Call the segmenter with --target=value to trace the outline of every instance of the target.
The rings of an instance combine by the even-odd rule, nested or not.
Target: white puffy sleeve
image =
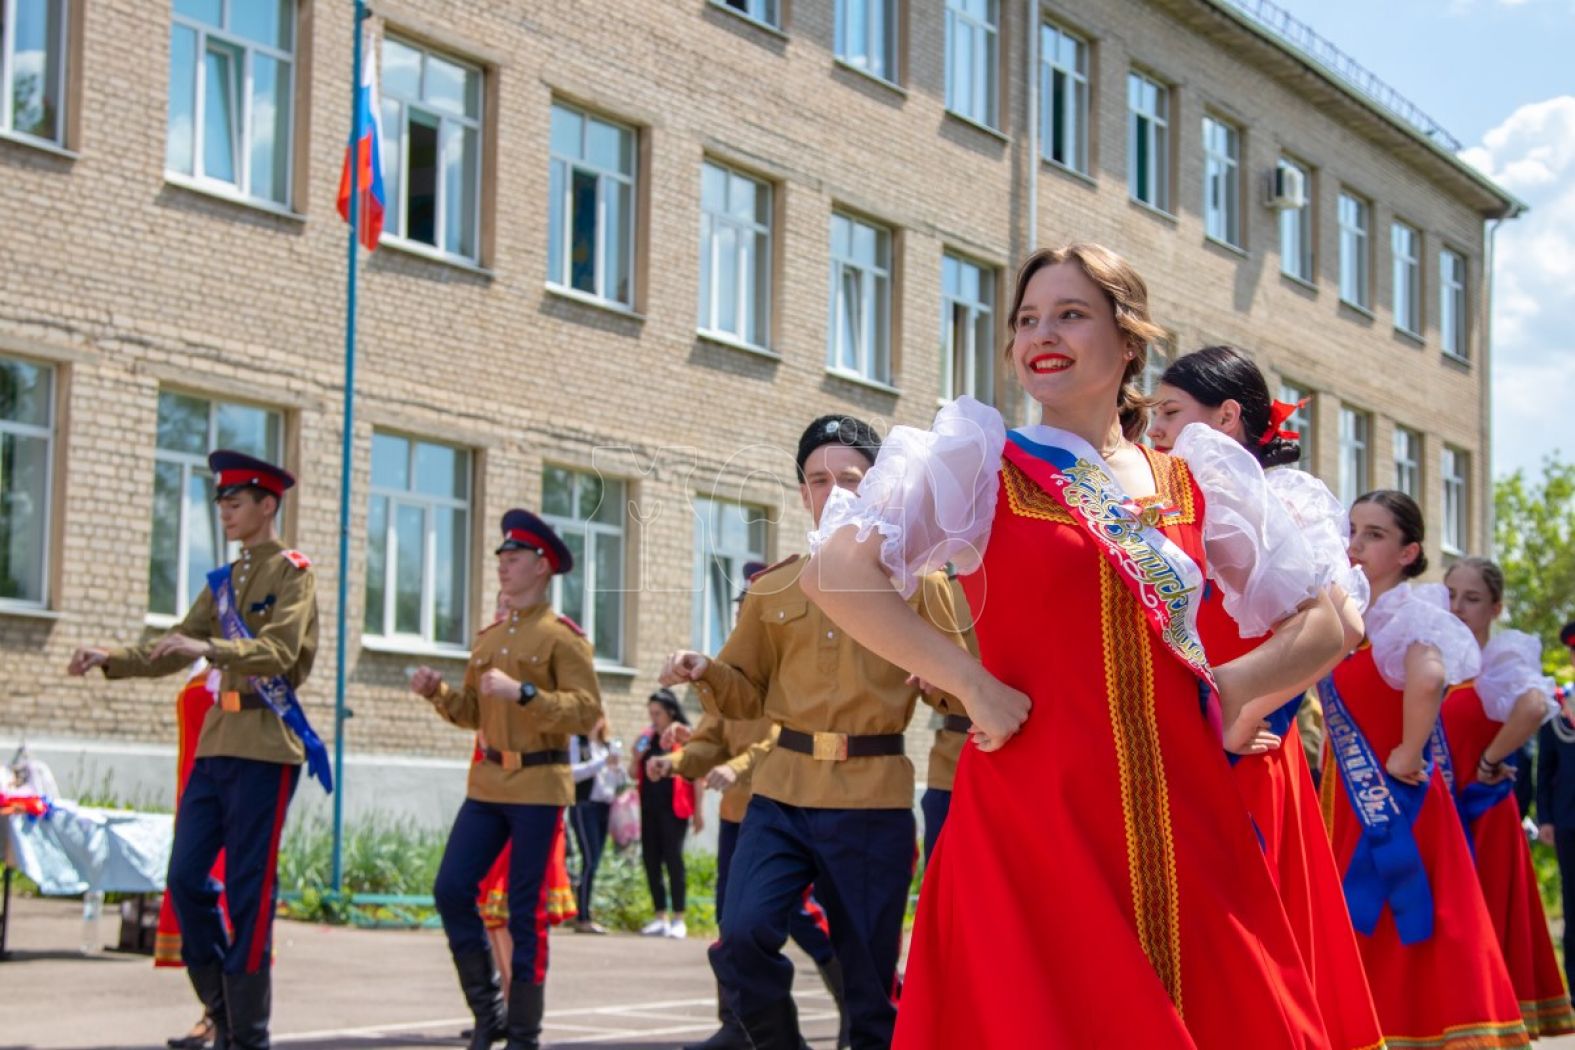
[[[1554,680],[1542,673],[1541,643],[1534,637],[1518,630],[1508,630],[1495,635],[1481,651],[1481,670],[1474,685],[1487,715],[1495,721],[1504,722],[1519,698],[1532,691],[1538,692],[1545,702],[1544,722],[1558,712],[1558,704],[1553,695],[1555,686]]]
[[[1280,502],[1301,532],[1317,560],[1322,586],[1336,585],[1356,603],[1359,610],[1365,611],[1370,599],[1370,589],[1366,574],[1348,561],[1349,518],[1345,507],[1320,479],[1308,472],[1287,467],[1268,470],[1264,476],[1270,491]]]
[[[1442,589],[1442,585],[1407,586],[1403,584],[1382,595],[1374,602],[1365,617],[1376,665],[1381,676],[1392,688],[1403,689],[1405,684],[1405,659],[1412,645],[1421,644],[1437,649],[1444,663],[1446,684],[1452,685],[1477,677],[1481,663],[1481,652],[1472,633],[1447,607],[1447,591],[1444,605],[1440,605],[1432,588]]]
[[[1264,635],[1323,589],[1318,560],[1290,517],[1266,485],[1264,473],[1256,458],[1236,441],[1202,424],[1185,426],[1172,452],[1186,461],[1204,496],[1203,542],[1210,577],[1221,587],[1225,608],[1246,638]]]
[[[966,395],[941,407],[930,430],[897,425],[883,441],[877,459],[855,493],[833,489],[817,528],[808,535],[812,554],[832,535],[845,527],[854,526],[861,543],[875,530],[881,535],[880,559],[901,594],[909,598],[923,576],[952,562],[960,573],[969,573],[980,565],[994,515],[1006,429],[999,412]]]

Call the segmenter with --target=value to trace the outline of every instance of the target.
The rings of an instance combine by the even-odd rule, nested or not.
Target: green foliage
[[[1531,847],[1533,863],[1545,912],[1549,921],[1562,915],[1561,881],[1554,848],[1537,841]]]
[[[1547,648],[1550,671],[1567,678],[1571,665],[1567,651],[1555,643],[1561,626],[1575,618],[1575,465],[1550,456],[1544,463],[1541,479],[1528,480],[1520,470],[1496,482],[1494,494],[1495,520],[1494,540],[1498,560],[1505,573],[1507,618],[1510,625],[1539,637]]]

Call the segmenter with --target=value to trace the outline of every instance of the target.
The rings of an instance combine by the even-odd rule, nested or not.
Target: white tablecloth
[[[33,880],[44,895],[75,895],[90,891],[142,893],[163,891],[173,838],[173,815],[96,809],[61,801],[44,818],[36,819],[19,814],[8,817],[5,826],[5,862]]]

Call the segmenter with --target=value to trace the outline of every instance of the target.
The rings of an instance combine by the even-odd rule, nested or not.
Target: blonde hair
[[[1126,258],[1099,244],[1080,242],[1053,249],[1040,250],[1027,258],[1018,271],[1011,308],[1007,315],[1009,327],[1014,323],[1031,278],[1045,267],[1074,262],[1090,280],[1100,287],[1112,309],[1115,323],[1132,355],[1125,368],[1117,397],[1117,404],[1123,435],[1130,440],[1138,440],[1146,429],[1151,402],[1140,390],[1138,382],[1147,366],[1149,344],[1163,340],[1166,331],[1150,319],[1146,283]],[[1008,338],[1005,353],[1010,356],[1012,339]]]

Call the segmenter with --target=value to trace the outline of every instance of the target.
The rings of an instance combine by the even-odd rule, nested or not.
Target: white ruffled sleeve
[[[1308,472],[1288,467],[1267,470],[1265,477],[1270,492],[1277,497],[1312,549],[1319,566],[1321,585],[1336,585],[1354,601],[1360,611],[1365,611],[1370,599],[1370,587],[1365,573],[1350,563],[1348,552],[1350,527],[1346,508],[1320,479]]]
[[[1323,590],[1318,560],[1287,512],[1271,494],[1257,459],[1236,441],[1200,423],[1184,427],[1172,452],[1185,460],[1204,495],[1203,539],[1210,577],[1221,587],[1225,607],[1245,638],[1262,636]]]
[[[1441,584],[1414,586],[1401,584],[1378,598],[1366,613],[1365,620],[1377,668],[1381,676],[1392,688],[1403,689],[1405,684],[1405,659],[1412,645],[1421,644],[1435,648],[1443,659],[1446,685],[1453,685],[1476,677],[1481,667],[1481,651],[1469,628],[1448,610],[1445,591],[1445,604],[1440,605],[1432,588],[1443,589]]]
[[[1554,697],[1555,684],[1552,678],[1543,674],[1541,644],[1535,637],[1517,630],[1508,630],[1495,635],[1481,651],[1481,670],[1474,685],[1487,715],[1495,721],[1505,721],[1519,698],[1532,691],[1538,692],[1545,702],[1544,722],[1558,712],[1558,704]]]
[[[968,574],[980,565],[994,516],[1006,429],[999,412],[966,395],[941,407],[930,430],[897,425],[883,441],[876,461],[862,481],[856,494],[834,488],[825,507],[818,527],[808,535],[812,554],[835,532],[852,525],[861,543],[875,530],[881,535],[880,559],[899,591],[909,598],[923,576],[952,562],[959,573]]]

